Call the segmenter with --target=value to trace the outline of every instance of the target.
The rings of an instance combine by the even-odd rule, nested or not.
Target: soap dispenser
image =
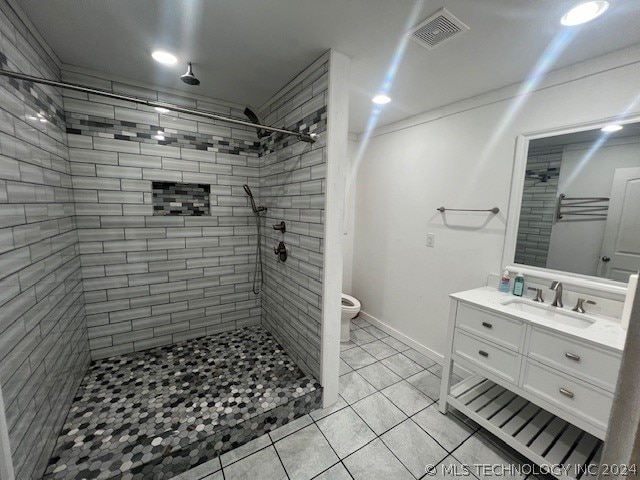
[[[508,293],[510,290],[510,280],[509,271],[505,269],[500,279],[499,286],[499,291],[504,293]]]
[[[513,294],[517,296],[523,296],[524,290],[524,277],[522,273],[518,273],[515,278],[513,288]]]

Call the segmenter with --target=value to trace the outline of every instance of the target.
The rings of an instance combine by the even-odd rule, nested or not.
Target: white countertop
[[[596,321],[586,328],[572,327],[544,317],[542,310],[540,315],[522,311],[516,311],[503,303],[514,300],[536,304],[531,299],[524,297],[517,297],[510,293],[503,293],[492,287],[483,287],[451,294],[450,297],[459,301],[485,309],[541,327],[571,337],[609,349],[621,352],[623,350],[627,331],[621,328],[619,319],[586,313],[576,315],[583,315],[588,318]],[[562,311],[573,313],[570,309],[564,307]],[[549,306],[550,309],[557,308]]]

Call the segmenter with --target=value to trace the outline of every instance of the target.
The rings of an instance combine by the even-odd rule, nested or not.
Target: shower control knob
[[[282,221],[278,224],[273,225],[273,229],[281,231],[283,233],[287,232],[286,231],[286,225],[284,221]]]
[[[288,256],[287,249],[285,244],[282,240],[281,242],[279,242],[278,246],[274,248],[274,253],[279,256],[278,257],[281,262],[285,262]]]

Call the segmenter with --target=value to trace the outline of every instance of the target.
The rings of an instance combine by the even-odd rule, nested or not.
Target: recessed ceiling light
[[[574,26],[586,23],[596,18],[605,12],[609,6],[609,2],[602,0],[595,0],[582,3],[574,7],[566,13],[561,19],[561,24],[567,26]]]
[[[378,94],[372,98],[372,102],[379,105],[383,105],[389,103],[392,99],[386,95],[382,94]]]
[[[615,132],[623,129],[623,126],[616,124],[605,125],[601,130],[602,132],[609,133]]]
[[[152,54],[153,59],[163,64],[170,65],[177,63],[177,57],[174,55],[168,52],[160,50],[155,50]]]
[[[169,113],[170,111],[169,109],[161,107],[154,107],[157,112],[162,113]]]
[[[38,117],[32,115],[28,115],[25,117],[29,120],[33,120],[31,121],[38,120]]]

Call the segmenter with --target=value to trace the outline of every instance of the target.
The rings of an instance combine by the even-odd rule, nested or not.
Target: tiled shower
[[[558,194],[558,188],[559,174],[563,147],[544,147],[530,148],[529,155],[527,159],[527,170],[524,182],[524,188],[515,258],[516,263],[546,267],[548,253]]]
[[[68,140],[82,263],[89,344],[94,359],[121,354],[260,323],[260,299],[252,293],[250,276],[254,266],[256,231],[253,215],[241,185],[246,184],[257,189],[259,185],[259,143],[255,132],[157,112],[153,108],[137,105],[112,105],[104,98],[87,99],[87,94],[72,93],[73,97],[64,97]],[[153,202],[153,182],[172,182],[209,185],[209,215],[157,215]],[[63,72],[63,77],[78,83],[114,88],[113,84]],[[165,99],[158,91],[146,91],[115,85],[127,93]],[[186,98],[170,98],[186,106],[199,107],[197,101]],[[225,106],[216,106],[216,111],[225,111]]]
[[[145,375],[158,375],[156,381],[177,382],[169,395],[161,388],[150,405],[150,398],[142,397],[132,418],[147,417],[155,408],[187,408],[193,385],[211,385],[225,374],[253,385],[257,377],[245,377],[231,367],[220,374],[232,350],[250,365],[260,348],[245,350],[246,343],[267,346],[283,371],[272,376],[284,383],[272,385],[278,396],[292,399],[289,410],[281,408],[286,402],[276,402],[273,410],[247,407],[258,428],[272,429],[319,405],[328,64],[326,54],[275,95],[258,111],[265,124],[317,134],[315,144],[277,134],[259,140],[255,130],[186,114],[159,112],[152,107],[20,81],[0,78],[0,380],[15,478],[39,478],[45,472],[53,479],[62,457],[49,458],[76,435],[73,424],[86,402],[127,397],[124,385],[136,392],[136,382],[150,381]],[[62,66],[55,54],[41,46],[8,2],[0,1],[1,68],[240,118],[244,107],[197,96],[183,96]],[[138,443],[152,445],[146,452],[134,452],[126,460],[117,451],[118,476],[143,479],[144,469],[157,467],[168,458],[178,467],[171,473],[207,459],[182,444],[180,436],[142,438],[138,431]],[[261,218],[264,286],[260,296],[251,292],[257,237],[255,219],[242,185],[249,185],[260,204],[268,208]],[[249,427],[245,435],[239,427],[209,450],[216,455],[256,434]],[[279,262],[272,248],[283,240],[291,252],[286,263]],[[132,361],[140,365],[164,365],[176,378],[146,368],[128,368]],[[96,377],[131,375],[96,388]],[[205,351],[209,363],[189,363],[199,355],[184,352]],[[101,421],[80,442],[88,444],[87,436],[104,435]],[[204,440],[196,424],[184,435]],[[202,413],[209,423],[224,424],[222,417]],[[272,229],[272,225],[284,221],[286,234]],[[115,364],[124,368],[118,375],[113,375]],[[172,432],[189,425],[171,425]]]

